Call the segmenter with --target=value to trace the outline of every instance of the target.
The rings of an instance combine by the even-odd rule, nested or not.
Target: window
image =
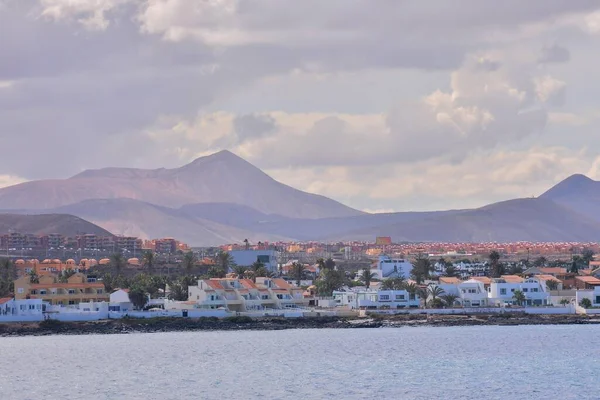
[[[476,293],[476,289],[469,289],[469,291],[468,292],[472,294]]]
[[[68,292],[68,294],[75,294],[75,290],[73,289],[69,289]]]
[[[24,293],[24,288],[18,288],[17,291],[17,293],[21,294]]]
[[[388,295],[380,295],[379,298],[381,300],[389,300],[390,298],[390,296]]]
[[[33,295],[37,294],[37,290],[34,289],[33,291],[32,289],[30,293]]]
[[[502,295],[506,295],[507,291],[506,292],[506,288],[502,288],[501,290],[500,288],[500,294]]]
[[[257,261],[261,263],[266,264],[270,263],[270,256],[268,255],[258,255],[257,257]]]
[[[534,292],[538,292],[538,288],[532,288],[531,291]]]
[[[524,293],[528,292],[528,288],[523,288],[522,291]]]
[[[47,293],[47,291],[45,290],[40,290],[40,295],[46,295]]]
[[[29,305],[29,310],[34,310],[35,309],[35,305]]]
[[[197,300],[199,300],[199,295],[197,295]]]
[[[283,299],[283,295],[282,294],[278,294],[276,295],[278,299]]]
[[[261,295],[261,299],[264,300],[269,300],[269,295]]]
[[[103,294],[103,289],[97,289],[97,294]]]
[[[68,304],[70,305],[74,305],[75,303],[75,301],[74,300],[70,300]]]
[[[405,296],[403,295],[396,295],[396,300],[404,300],[405,298]]]
[[[515,289],[513,287],[511,290],[511,293],[514,293]]]

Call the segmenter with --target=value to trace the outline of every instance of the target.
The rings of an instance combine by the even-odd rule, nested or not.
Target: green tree
[[[381,290],[401,290],[405,289],[405,285],[406,283],[402,277],[397,277],[393,278],[390,278],[383,280],[381,286]]]
[[[580,301],[579,305],[584,308],[587,309],[592,307],[592,303],[590,299],[588,298],[584,298]]]
[[[62,271],[59,275],[58,279],[60,283],[67,283],[69,278],[75,274],[76,272],[72,269],[69,269]]]
[[[544,256],[540,256],[534,260],[533,265],[536,267],[542,267],[546,265],[548,261]]]
[[[296,286],[300,287],[300,282],[304,277],[306,273],[306,269],[305,265],[299,262],[294,262],[291,266],[290,273],[291,277],[296,281]]]
[[[447,277],[458,277],[459,273],[458,271],[451,262],[449,262],[446,264],[444,276],[445,275]]]
[[[569,303],[570,305],[570,301],[568,299],[564,298],[563,297],[560,301],[560,304],[564,306],[568,305]]]
[[[428,300],[430,304],[436,300],[440,296],[445,294],[444,290],[438,286],[432,285],[431,285],[427,287],[426,296],[426,303]]]
[[[410,300],[415,300],[417,295],[419,294],[420,289],[415,283],[411,282],[404,284],[404,288],[409,294],[409,295]]]
[[[548,280],[546,281],[546,285],[548,289],[549,290],[557,290],[558,288],[558,282],[555,280]]]
[[[585,264],[586,267],[589,267],[590,262],[594,259],[594,252],[590,249],[586,249],[588,248],[584,249],[581,255],[581,257],[583,264]]]
[[[416,257],[413,263],[413,267],[411,271],[411,277],[418,283],[416,284],[421,284],[424,280],[429,278],[432,271],[432,265],[430,261],[427,257],[420,253]]]
[[[243,279],[246,273],[247,269],[247,267],[243,266],[236,266],[233,268],[233,272],[237,275],[238,279]]]
[[[150,250],[148,250],[143,253],[142,259],[142,263],[143,265],[149,273],[153,273],[154,269],[154,264],[155,266],[156,260],[155,253]]]
[[[183,267],[184,270],[187,275],[191,275],[196,265],[197,259],[196,255],[191,251],[189,251],[185,253],[185,254],[182,261]]]
[[[7,296],[13,292],[14,282],[16,278],[16,266],[9,258],[4,258],[0,260],[0,297],[4,297]]]
[[[492,251],[488,256],[490,268],[490,276],[494,278],[498,278],[504,273],[504,269],[502,263],[500,263],[500,254],[496,251]]]
[[[440,298],[445,304],[446,306],[451,308],[452,307],[454,306],[455,302],[458,298],[458,296],[453,294],[444,294],[446,295],[441,295]]]
[[[29,273],[29,280],[31,284],[39,284],[39,277],[34,268]]]
[[[335,269],[336,265],[335,261],[331,258],[327,258],[325,261],[324,265],[326,269],[332,270]]]
[[[104,274],[103,274],[101,278],[102,283],[104,284],[105,290],[108,293],[112,293],[112,291],[116,288],[114,276],[110,273],[109,272]]]
[[[319,270],[320,271],[324,270],[326,267],[325,260],[323,258],[319,258],[316,263]]]
[[[126,267],[127,262],[121,253],[115,253],[110,256],[110,264],[112,268],[115,272],[118,277],[122,274],[122,270]]]
[[[228,271],[235,266],[234,259],[229,253],[224,251],[220,251],[215,258],[215,264],[221,271],[222,276],[226,276],[225,275],[230,272]]]
[[[169,296],[168,294],[169,299],[177,301],[184,301],[188,300],[188,290],[189,284],[188,286],[189,281],[183,277],[173,280],[169,283]]]
[[[359,279],[364,283],[367,289],[369,289],[371,284],[372,280],[376,278],[378,276],[374,273],[372,273],[370,268],[368,267],[364,267],[366,268],[363,268],[360,275],[359,274]]]
[[[139,309],[143,309],[147,302],[148,301],[147,294],[143,287],[137,285],[132,287],[129,291],[128,295],[131,302],[135,308]]]
[[[522,306],[526,300],[526,297],[524,293],[520,290],[515,290],[513,294],[513,298],[516,302],[517,304]]]
[[[574,256],[572,259],[571,266],[569,270],[569,272],[576,274],[578,274],[581,260],[579,256]]]
[[[320,296],[331,296],[334,291],[339,289],[347,283],[347,279],[345,275],[342,271],[338,271],[333,269],[326,269],[322,271],[320,276],[316,283],[317,289]]]

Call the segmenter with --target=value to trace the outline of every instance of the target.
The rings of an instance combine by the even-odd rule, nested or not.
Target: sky
[[[69,177],[85,169],[112,166],[151,168],[180,166],[198,157],[224,149],[233,151],[280,181],[303,190],[328,196],[355,208],[372,212],[468,208],[513,198],[537,196],[571,174],[580,173],[600,180],[600,4],[597,0],[505,0],[501,2],[465,0],[0,0],[0,187],[30,180]]]

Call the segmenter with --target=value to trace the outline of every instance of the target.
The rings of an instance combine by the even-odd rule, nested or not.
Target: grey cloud
[[[250,114],[252,115],[246,115],[238,116],[234,119],[233,124],[234,131],[240,143],[245,141],[263,137],[272,133],[278,128],[274,118],[268,115]]]
[[[570,61],[570,53],[568,49],[564,47],[559,46],[555,44],[555,45],[548,47],[542,47],[541,53],[539,57],[538,62],[543,63],[562,63]]]

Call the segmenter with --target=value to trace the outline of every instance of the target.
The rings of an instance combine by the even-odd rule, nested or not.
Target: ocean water
[[[363,399],[600,399],[600,326],[518,326],[513,327],[383,328],[379,329],[255,331],[176,333],[0,338],[0,400],[78,399],[87,400],[110,399]]]

